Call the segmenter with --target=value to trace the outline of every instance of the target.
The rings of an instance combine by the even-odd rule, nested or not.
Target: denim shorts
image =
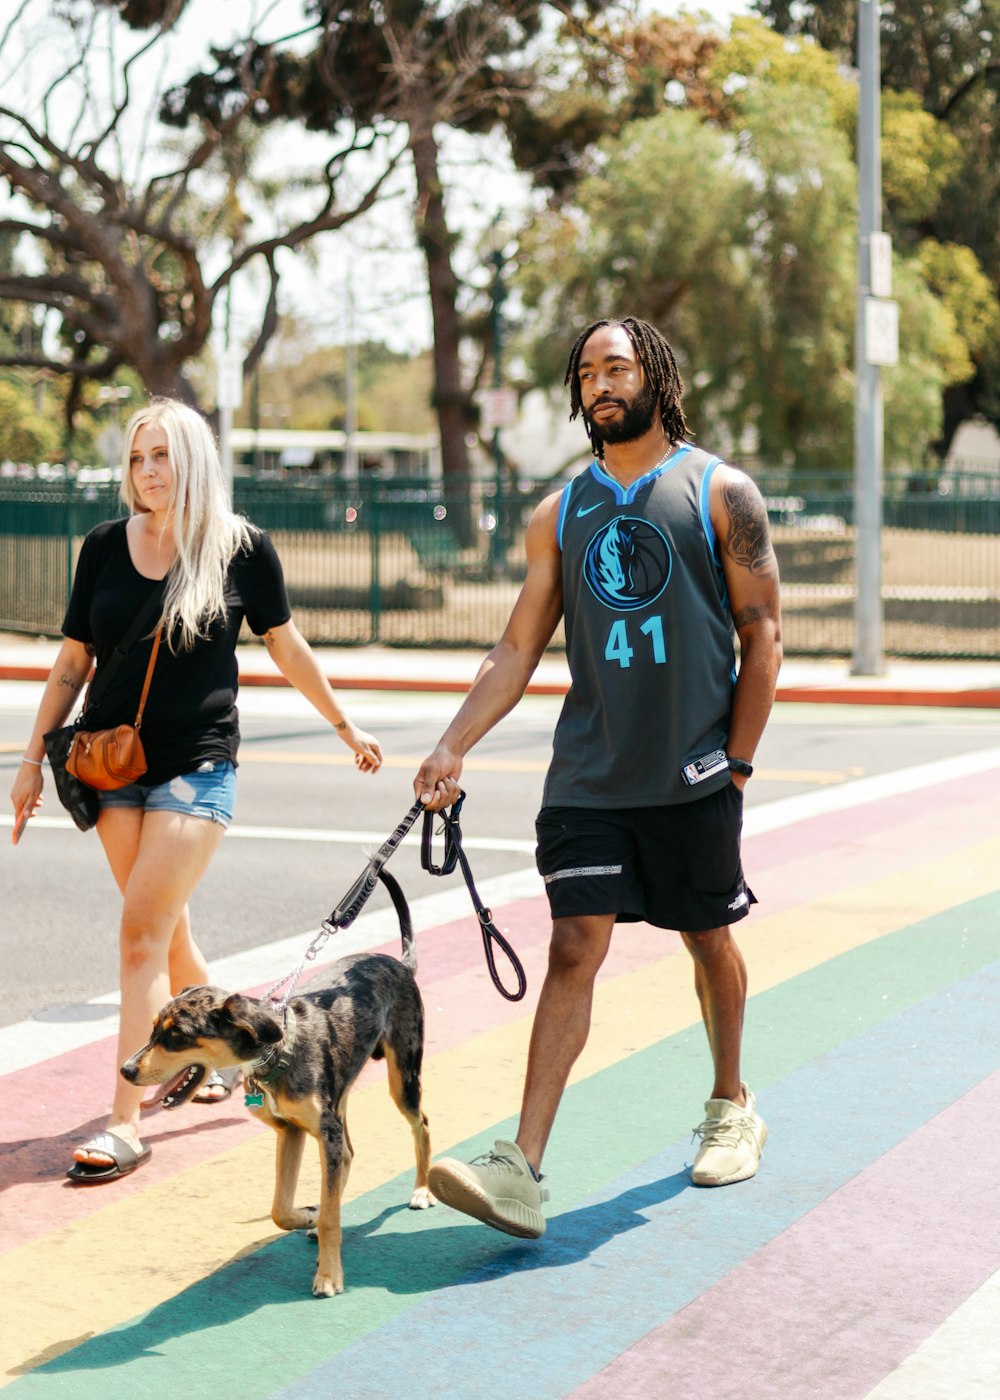
[[[158,785],[131,784],[115,790],[99,792],[101,810],[113,807],[136,807],[146,811],[171,811],[210,820],[228,827],[232,819],[236,796],[236,772],[232,762],[215,762],[207,761],[192,772],[178,776]]]

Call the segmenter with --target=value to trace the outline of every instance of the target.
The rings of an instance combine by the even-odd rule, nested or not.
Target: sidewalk
[[[838,703],[1000,708],[1000,661],[887,661],[883,676],[851,676],[849,661],[790,657],[783,664],[776,698],[779,702]],[[390,690],[463,693],[469,686],[485,653],[480,651],[369,646],[354,648],[320,647],[314,648],[335,690]],[[0,680],[46,680],[58,650],[58,642],[1,634],[0,639]],[[286,685],[263,645],[250,644],[239,647],[240,682],[244,687]],[[526,693],[560,695],[569,685],[565,658],[555,655],[543,657]]]

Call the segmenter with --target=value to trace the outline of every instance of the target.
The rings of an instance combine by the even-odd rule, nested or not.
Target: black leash
[[[493,983],[503,997],[511,1001],[523,999],[527,985],[523,967],[513,947],[493,923],[491,910],[484,906],[475,885],[470,865],[462,844],[459,816],[466,795],[461,790],[460,796],[449,812],[439,813],[444,823],[445,849],[442,865],[437,867],[432,860],[433,814],[425,809],[422,802],[416,801],[388,838],[370,858],[365,868],[324,922],[301,961],[291,975],[275,983],[263,996],[266,1001],[278,987],[288,984],[285,995],[273,1004],[277,1012],[284,1011],[306,962],[314,959],[328,938],[354,922],[380,881],[385,884],[391,896],[402,927],[409,919],[409,910],[401,888],[383,869],[419,817],[423,816],[421,867],[432,876],[447,876],[460,864],[480,925],[487,965]],[[517,983],[516,991],[508,991],[498,975],[493,947],[494,941],[501,948],[512,967]]]
[[[425,812],[421,846],[421,864],[424,871],[434,876],[446,876],[454,872],[456,864],[460,866],[479,921],[487,965],[492,980],[499,993],[509,1001],[518,1001],[524,997],[526,989],[526,980],[523,967],[513,947],[493,923],[491,910],[484,906],[475,885],[471,868],[463,846],[459,818],[466,794],[461,790],[459,797],[448,812],[441,812],[445,842],[442,866],[434,865],[432,858],[433,826],[431,813]],[[517,984],[517,991],[507,991],[497,972],[493,943],[499,946],[513,969]]]

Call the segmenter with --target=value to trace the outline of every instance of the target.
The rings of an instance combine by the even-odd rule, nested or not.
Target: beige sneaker
[[[691,1171],[693,1184],[704,1186],[721,1186],[750,1178],[757,1172],[763,1148],[767,1138],[767,1127],[755,1109],[755,1097],[746,1085],[742,1084],[747,1106],[741,1107],[727,1099],[711,1099],[705,1103],[705,1121],[693,1131],[703,1139]]]
[[[521,1150],[515,1143],[497,1140],[492,1151],[467,1164],[453,1158],[444,1158],[430,1167],[429,1186],[434,1195],[444,1203],[504,1233],[523,1238],[537,1238],[545,1233],[546,1222],[540,1208],[550,1194],[537,1183]]]

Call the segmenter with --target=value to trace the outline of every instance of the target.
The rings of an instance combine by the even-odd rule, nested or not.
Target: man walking
[[[502,637],[486,658],[465,701],[414,780],[414,793],[432,811],[456,801],[464,756],[519,700],[562,615],[572,683],[559,718],[537,826],[537,858],[554,918],[548,966],[535,1013],[517,1138],[470,1164],[446,1157],[431,1167],[431,1188],[441,1200],[503,1232],[532,1239],[545,1231],[540,1163],[568,1077],[589,1033],[594,983],[617,921],[640,920],[679,932],[693,960],[695,985],[708,1037],[715,1077],[691,1178],[701,1186],[725,1185],[755,1175],[768,1132],[739,1070],[747,969],[729,928],[755,903],[741,866],[742,793],[771,707],[781,658],[778,573],[761,496],[749,478],[689,443],[681,403],[682,385],[670,346],[652,326],[631,317],[591,324],[573,345],[566,374],[573,418],[583,415],[596,460],[563,490],[540,503],[526,530],[526,579]],[[741,645],[737,674],[733,632]]]

